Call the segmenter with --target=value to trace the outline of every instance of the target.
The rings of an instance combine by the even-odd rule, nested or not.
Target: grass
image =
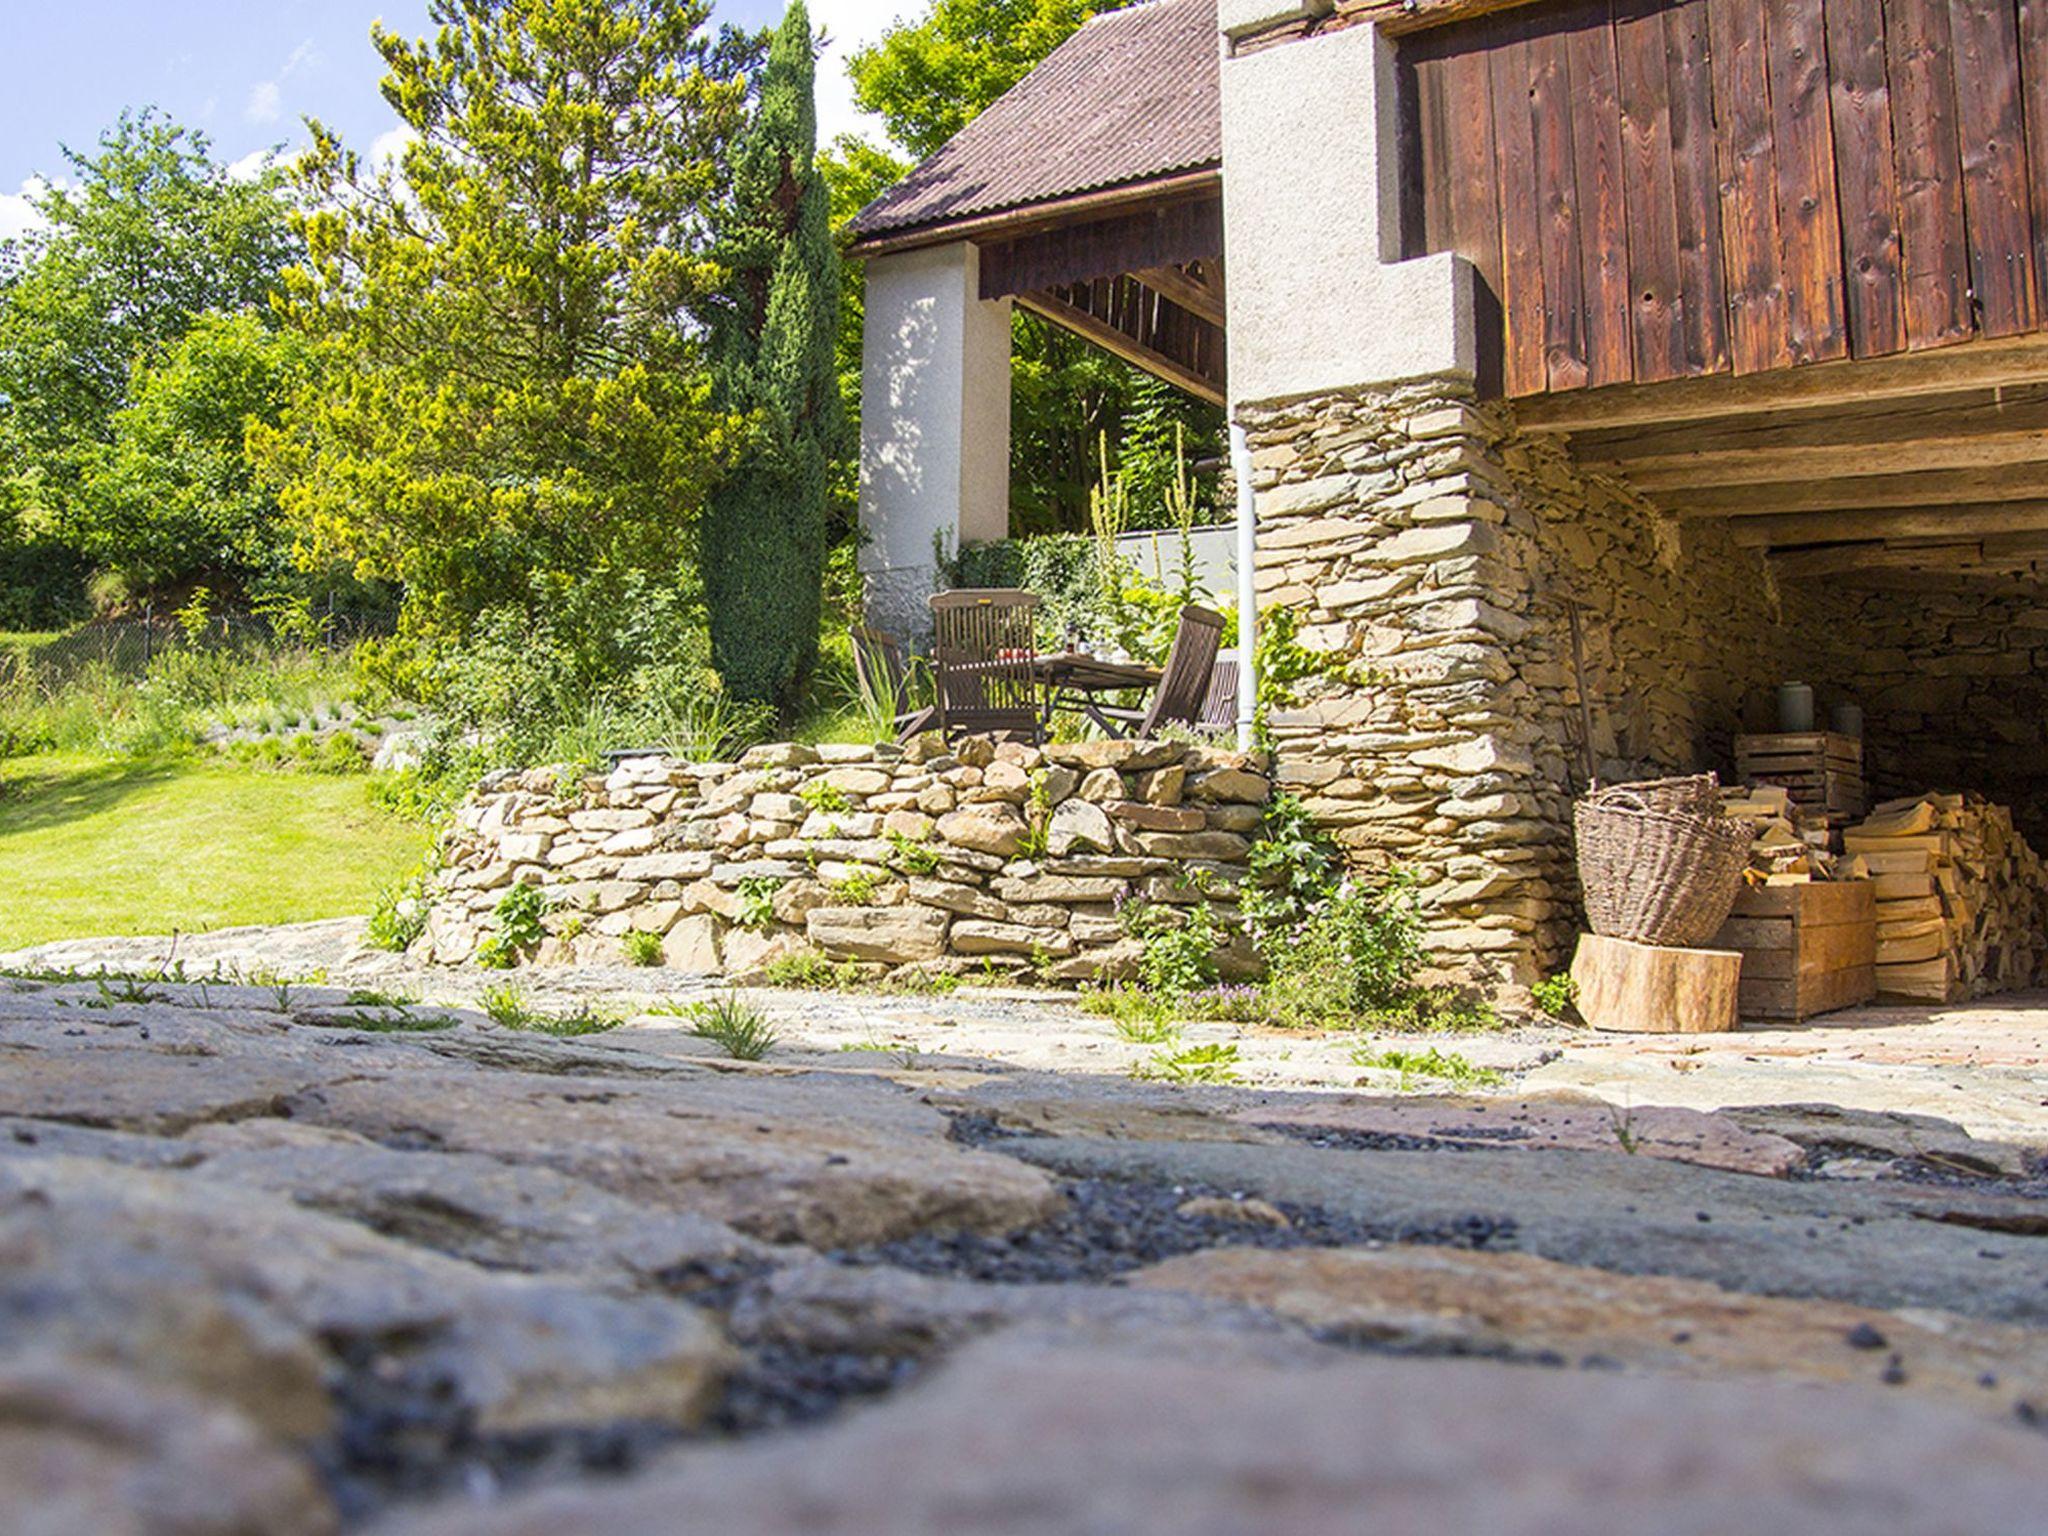
[[[693,1020],[691,1034],[717,1044],[732,1058],[744,1061],[758,1061],[767,1055],[776,1043],[777,1033],[759,1008],[739,998],[736,993],[719,998],[697,1002],[690,1006],[689,1013]]]
[[[281,774],[205,759],[109,760],[96,755],[63,752],[0,762],[0,866],[8,876],[8,900],[0,905],[0,950],[74,937],[193,932],[235,925],[293,922],[367,912],[378,889],[417,863],[429,834],[372,808],[365,778]]]
[[[1231,1084],[1241,1081],[1239,1069],[1239,1047],[1234,1043],[1213,1043],[1174,1050],[1162,1049],[1130,1071],[1132,1077],[1180,1084]]]

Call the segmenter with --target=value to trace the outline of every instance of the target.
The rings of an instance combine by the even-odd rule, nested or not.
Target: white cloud
[[[418,135],[409,125],[400,124],[375,137],[370,147],[368,157],[369,164],[373,167],[387,161],[396,162],[407,145],[417,139]]]
[[[30,202],[30,197],[45,192],[50,184],[40,177],[30,177],[22,182],[17,193],[0,194],[0,240],[16,239],[42,226],[43,220]]]
[[[853,102],[852,84],[845,65],[855,50],[873,42],[900,19],[913,18],[922,8],[913,0],[817,0],[810,10],[813,25],[827,31],[827,45],[818,62],[816,96],[819,144],[826,145],[839,135],[847,133],[887,141],[879,118],[860,112]]]
[[[230,180],[241,182],[253,181],[276,160],[283,158],[278,152],[268,149],[251,152],[229,164],[226,174]]]
[[[281,116],[282,106],[281,88],[277,81],[263,81],[252,88],[245,110],[245,118],[254,123],[267,123],[276,121]]]

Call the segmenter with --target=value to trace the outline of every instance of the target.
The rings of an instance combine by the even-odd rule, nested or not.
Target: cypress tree
[[[757,113],[734,151],[731,194],[717,255],[732,277],[716,340],[717,375],[723,404],[754,418],[754,436],[729,477],[711,497],[706,532],[706,577],[713,661],[730,696],[772,703],[787,715],[816,660],[826,538],[827,462],[841,432],[835,358],[839,257],[830,232],[828,191],[816,162],[813,41],[803,0],[792,0],[768,50]]]

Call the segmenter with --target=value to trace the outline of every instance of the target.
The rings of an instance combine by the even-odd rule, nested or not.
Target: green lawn
[[[366,778],[272,771],[200,760],[142,762],[73,755],[48,755],[0,761],[0,873],[6,881],[0,904],[0,951],[68,937],[196,931],[243,924],[289,922],[366,912],[377,888],[412,869],[428,842],[427,829],[391,818],[370,805]]]

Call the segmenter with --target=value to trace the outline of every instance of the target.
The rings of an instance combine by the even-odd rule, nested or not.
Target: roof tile
[[[1220,164],[1221,144],[1216,0],[1146,0],[1090,19],[1012,89],[848,223],[855,238],[870,238],[1028,206],[1071,195]]]

